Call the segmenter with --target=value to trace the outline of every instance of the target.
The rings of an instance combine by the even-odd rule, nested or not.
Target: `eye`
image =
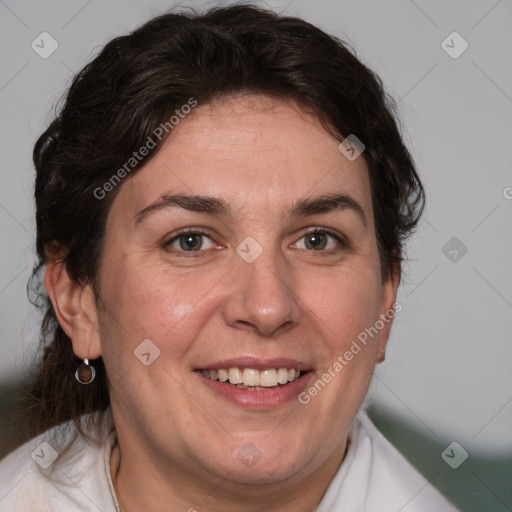
[[[197,252],[203,250],[212,249],[215,245],[211,238],[204,233],[193,231],[183,233],[169,240],[165,245],[167,247],[171,247],[176,250],[187,252]]]
[[[305,234],[299,241],[294,244],[294,248],[316,251],[323,251],[336,248],[338,246],[344,246],[342,239],[338,236],[326,231],[319,230],[315,230]]]

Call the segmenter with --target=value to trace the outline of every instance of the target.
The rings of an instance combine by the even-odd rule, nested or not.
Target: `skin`
[[[236,97],[197,107],[176,128],[156,156],[122,185],[108,216],[104,248],[97,278],[99,299],[96,303],[92,286],[77,287],[57,261],[47,264],[45,283],[61,324],[72,340],[75,353],[82,358],[103,357],[108,374],[112,407],[119,440],[111,465],[122,510],[165,511],[173,503],[173,510],[224,511],[314,511],[344,457],[350,425],[365,395],[376,363],[383,359],[391,321],[306,406],[295,400],[271,410],[248,410],[221,397],[201,382],[194,370],[220,359],[247,356],[262,358],[289,357],[310,365],[312,384],[348,349],[357,336],[394,305],[398,280],[397,271],[382,279],[375,233],[367,167],[363,157],[349,162],[338,149],[339,142],[326,132],[317,119],[300,112],[297,107],[263,96]],[[195,212],[179,207],[156,209],[136,223],[136,214],[165,194],[205,195],[224,200],[230,211],[223,215]],[[360,205],[367,223],[355,209],[347,208],[300,216],[290,214],[297,201],[336,193],[347,195]],[[181,250],[176,230],[201,227],[212,239],[203,238],[204,249],[192,253]],[[329,236],[324,250],[314,250],[305,244],[307,231],[323,228],[348,240],[345,247]],[[263,247],[263,253],[251,264],[244,262],[235,249],[249,235]],[[143,339],[149,339],[160,349],[160,355],[149,367],[142,364],[133,352]],[[262,458],[250,468],[235,456],[248,441],[258,448]]]

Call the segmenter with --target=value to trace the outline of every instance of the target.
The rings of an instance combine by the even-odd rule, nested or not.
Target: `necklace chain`
[[[112,487],[110,488],[112,497],[116,511],[117,512],[122,512],[121,505],[122,502],[118,490],[117,481],[120,463],[119,457],[117,457],[117,462],[116,467],[113,475],[111,465],[109,462],[109,470],[111,478],[112,483]],[[114,451],[119,449],[116,443],[113,447],[110,454],[110,460],[115,452]],[[123,503],[123,509],[126,510],[126,509]]]
[[[122,512],[121,505],[122,502],[119,494],[118,489],[117,483],[118,467],[114,476],[113,483],[114,492],[112,494],[113,499],[115,507],[116,507],[116,512]],[[124,503],[123,505],[123,509],[126,510],[124,506]]]

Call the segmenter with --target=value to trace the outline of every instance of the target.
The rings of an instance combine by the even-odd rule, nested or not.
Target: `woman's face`
[[[109,213],[99,274],[98,345],[108,372],[112,407],[122,450],[144,465],[156,463],[197,476],[209,475],[229,482],[262,484],[307,476],[330,463],[334,469],[343,456],[349,426],[365,394],[376,362],[382,358],[391,322],[381,322],[395,301],[396,279],[381,280],[368,173],[363,156],[351,161],[338,150],[338,142],[314,119],[283,103],[264,97],[237,97],[198,107],[178,124],[160,151],[148,164],[122,185]],[[361,342],[364,332],[381,319],[379,332]]]

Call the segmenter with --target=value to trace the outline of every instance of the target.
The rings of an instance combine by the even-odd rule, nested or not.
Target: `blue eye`
[[[305,234],[295,245],[297,248],[315,251],[322,251],[335,248],[337,246],[344,245],[341,239],[335,235],[324,231],[316,230]]]
[[[206,234],[198,232],[188,232],[177,236],[166,243],[166,245],[178,250],[186,252],[195,252],[212,248],[214,244],[212,240]]]
[[[315,229],[302,236],[297,242],[293,244],[293,248],[319,252],[333,250],[333,249],[346,247],[346,244],[342,237],[321,229]],[[164,244],[165,249],[169,247],[179,253],[191,253],[203,251],[215,248],[215,243],[208,234],[196,230],[192,231],[182,232]]]

